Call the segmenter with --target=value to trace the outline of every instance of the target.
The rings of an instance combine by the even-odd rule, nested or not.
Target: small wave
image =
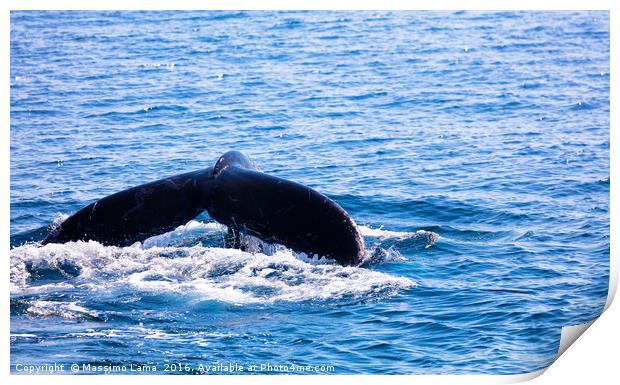
[[[293,19],[284,19],[286,20],[279,21],[274,24],[270,29],[294,29],[304,27],[305,24],[303,20]]]
[[[42,300],[25,301],[26,314],[36,317],[60,317],[68,319],[97,319],[98,315],[95,311],[89,310],[80,305],[76,302],[59,302]]]
[[[416,285],[412,280],[358,267],[345,267],[334,264],[325,264],[315,259],[296,254],[287,249],[278,249],[272,256],[261,253],[252,254],[241,250],[199,246],[189,247],[152,247],[144,249],[138,244],[128,247],[104,246],[94,241],[86,242],[79,241],[62,244],[50,244],[40,247],[31,244],[11,249],[11,294],[18,295],[81,290],[96,291],[130,290],[143,293],[188,295],[197,300],[213,300],[238,304],[271,303],[280,301],[293,302],[319,300],[363,300],[393,296],[399,291]],[[53,304],[32,304],[31,314],[43,316],[58,315],[65,317],[81,311],[74,303],[72,308],[55,308]],[[50,283],[50,276],[63,277],[63,282]]]
[[[570,110],[576,111],[585,110],[589,110],[594,109],[598,106],[597,103],[590,101],[584,101],[582,100],[570,106]]]
[[[176,65],[175,63],[166,63],[154,62],[150,63],[146,62],[148,63],[142,63],[140,66],[144,68],[150,69],[154,69],[163,68],[170,71],[174,69]]]
[[[94,118],[117,119],[121,118],[126,119],[135,118],[141,115],[151,113],[181,113],[189,110],[189,108],[185,106],[176,104],[169,104],[165,105],[157,105],[135,106],[130,106],[122,108],[117,108],[99,111],[99,110],[84,116],[88,119]]]
[[[382,238],[384,239],[389,238],[406,238],[411,237],[412,233],[405,232],[401,232],[385,230],[381,228],[376,229],[362,225],[358,227],[363,236]]]
[[[363,236],[368,237],[373,237],[377,238],[381,240],[385,240],[394,238],[398,240],[405,240],[413,238],[418,238],[423,239],[427,242],[425,247],[431,247],[440,238],[438,234],[431,231],[425,230],[418,230],[414,232],[402,232],[386,230],[382,228],[377,229],[365,226],[358,226]]]
[[[107,338],[133,338],[137,337],[141,338],[181,342],[201,346],[206,346],[215,339],[224,338],[235,338],[242,337],[245,335],[234,333],[227,333],[203,331],[189,331],[191,332],[176,331],[173,333],[161,329],[145,327],[141,322],[140,324],[123,329],[87,329],[83,332],[69,333],[67,336],[77,338],[90,338],[94,339]]]

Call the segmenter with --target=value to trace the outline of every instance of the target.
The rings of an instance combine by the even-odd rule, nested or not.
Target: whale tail
[[[245,233],[269,242],[280,243],[296,251],[328,257],[343,265],[356,265],[362,262],[364,249],[363,239],[354,221],[337,203],[315,190],[301,184],[259,172],[251,161],[240,152],[230,151],[221,156],[212,168],[179,175],[131,188],[101,199],[83,208],[67,219],[44,240],[42,244],[91,239],[109,245],[127,245],[173,229],[187,222],[206,210],[213,219],[229,227],[232,234]]]

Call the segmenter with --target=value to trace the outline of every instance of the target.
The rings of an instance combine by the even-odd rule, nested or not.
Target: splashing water
[[[294,252],[281,246],[267,245],[252,237],[245,237],[243,244],[254,246],[255,252],[202,246],[205,240],[222,239],[225,227],[218,224],[190,221],[187,225],[181,226],[173,231],[153,237],[129,247],[104,246],[94,241],[85,242],[81,241],[62,244],[48,244],[42,247],[35,244],[25,245],[11,250],[11,289],[13,294],[28,294],[41,293],[53,288],[58,291],[88,290],[92,291],[132,289],[137,292],[174,293],[193,296],[196,300],[215,300],[232,303],[267,303],[281,301],[336,300],[347,298],[365,299],[387,297],[416,284],[410,279],[392,276],[360,267],[342,267],[329,260]],[[397,235],[400,240],[417,234],[383,232],[381,237],[385,239]],[[35,311],[31,314],[48,314],[44,311]],[[255,250],[268,250],[270,255]]]

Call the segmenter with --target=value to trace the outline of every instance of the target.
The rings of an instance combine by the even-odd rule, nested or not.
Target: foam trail
[[[382,227],[377,229],[362,225],[358,227],[363,236],[377,238],[381,241],[391,239],[395,239],[400,241],[415,238],[424,239],[427,243],[425,247],[430,247],[440,238],[438,234],[427,230],[418,230],[414,232],[403,232],[384,230]]]

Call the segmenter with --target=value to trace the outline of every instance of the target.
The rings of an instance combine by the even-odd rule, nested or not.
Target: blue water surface
[[[158,365],[175,362],[189,365],[186,373],[204,373],[199,364],[331,365],[330,373],[384,373],[409,374],[479,373],[508,374],[529,372],[549,366],[557,354],[561,327],[591,320],[601,313],[606,299],[609,275],[609,12],[51,12],[11,12],[10,74],[11,96],[11,371],[24,364]],[[254,253],[222,248],[225,229],[205,215],[176,230],[124,249],[91,242],[38,246],[50,227],[78,209],[106,195],[159,178],[211,166],[220,155],[231,148],[245,152],[264,172],[314,187],[345,207],[363,231],[370,263],[345,268],[274,246],[270,252]]]

